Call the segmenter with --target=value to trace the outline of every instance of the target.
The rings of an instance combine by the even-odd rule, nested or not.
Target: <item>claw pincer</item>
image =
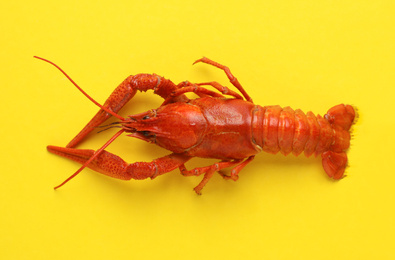
[[[170,81],[155,74],[139,74],[127,77],[113,92],[102,106],[81,89],[63,70],[53,63],[42,58],[35,57],[50,63],[60,70],[78,89],[101,109],[66,147],[48,146],[50,152],[75,161],[83,165],[80,169],[60,185],[54,188],[62,186],[86,167],[108,176],[123,180],[153,178],[179,168],[183,176],[194,176],[205,175],[194,191],[200,195],[202,189],[216,171],[226,179],[237,180],[239,172],[252,161],[257,153],[263,151],[275,154],[279,152],[285,155],[292,153],[297,156],[303,152],[307,157],[321,155],[323,167],[328,176],[334,179],[342,179],[348,161],[346,152],[350,145],[350,128],[356,116],[354,107],[347,105],[338,105],[330,109],[324,117],[309,112],[305,113],[301,109],[294,110],[289,107],[255,105],[251,98],[227,67],[206,58],[200,59],[194,63],[202,62],[216,67],[224,71],[232,84],[240,93],[230,90],[216,82],[200,83],[181,82],[177,85]],[[129,164],[119,157],[104,149],[124,132],[133,137],[155,144],[172,152],[168,155],[149,162],[137,162]],[[166,101],[158,108],[124,118],[116,113],[139,91],[147,91],[152,90]],[[80,149],[75,148],[88,134],[112,116],[118,117],[119,121],[111,124],[109,128],[116,127],[122,128],[98,150]],[[184,164],[193,157],[212,158],[221,160],[212,165],[187,170]],[[229,175],[223,174],[220,170],[233,167]],[[191,92],[199,97],[192,99],[185,95]],[[208,90],[205,86],[214,87],[217,91]]]

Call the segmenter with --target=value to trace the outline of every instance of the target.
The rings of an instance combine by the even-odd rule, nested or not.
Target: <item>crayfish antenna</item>
[[[95,100],[89,95],[80,87],[78,85],[66,72],[57,65],[54,63],[48,60],[37,56],[32,56],[35,58],[39,59],[48,63],[52,65],[57,68],[60,72],[64,74],[69,81],[83,94],[91,101],[96,105],[107,112],[108,113],[123,121],[125,120],[123,117],[114,112],[107,108],[103,106]]]
[[[59,185],[53,188],[56,190],[61,187],[72,179],[76,176],[85,168],[102,152],[103,152],[106,147],[107,147],[118,137],[126,130],[122,129],[119,131],[111,138],[99,149],[79,168],[76,172],[69,177],[63,182]],[[49,146],[48,149],[50,149]]]

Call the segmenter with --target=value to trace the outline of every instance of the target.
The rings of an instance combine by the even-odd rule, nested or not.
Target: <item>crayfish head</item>
[[[145,141],[154,143],[164,148],[172,151],[176,153],[181,153],[187,151],[196,145],[201,141],[207,126],[206,120],[202,114],[199,107],[185,103],[178,102],[162,106],[156,110],[152,110],[139,114],[130,116],[121,123],[126,132],[130,133],[129,136],[141,139]]]

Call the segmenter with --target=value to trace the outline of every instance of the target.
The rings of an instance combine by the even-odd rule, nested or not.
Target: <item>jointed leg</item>
[[[209,96],[213,97],[224,98],[223,94],[235,97],[237,99],[243,99],[239,94],[223,86],[216,82],[198,83],[191,83],[187,81],[177,85],[181,87],[176,90],[164,101],[162,105],[164,105],[170,103],[174,98],[184,94],[187,93],[194,93],[200,97],[204,97]],[[200,86],[206,86],[204,85],[209,85],[213,87],[218,90],[221,94],[218,93],[205,88]]]
[[[197,85],[192,85],[194,86],[189,86],[178,89],[172,93],[172,95],[167,98],[162,104],[163,105],[165,105],[169,103],[176,97],[182,95],[186,93],[194,93],[201,97],[209,96],[214,97],[222,98],[223,97],[222,95],[218,93],[199,86]]]
[[[214,164],[210,166],[196,168],[191,170],[187,171],[184,165],[181,165],[180,168],[181,174],[185,176],[198,176],[204,173],[204,176],[201,182],[194,188],[195,192],[199,195],[201,195],[201,191],[203,188],[211,178],[216,171],[220,171],[222,169],[227,168],[240,163],[243,160],[235,160],[231,161],[224,161],[217,163]]]
[[[253,103],[252,99],[246,92],[237,79],[238,78],[235,78],[228,67],[220,64],[205,57],[202,58],[194,62],[193,64],[195,64],[199,62],[203,62],[204,63],[209,64],[218,68],[224,71],[226,74],[231,83],[240,91],[247,101]]]
[[[255,156],[250,156],[244,161],[238,165],[233,168],[230,176],[224,174],[220,172],[219,172],[224,178],[225,179],[230,179],[236,181],[237,181],[239,177],[238,175],[241,170],[249,163],[253,160]]]
[[[211,86],[218,90],[221,94],[232,96],[236,98],[237,99],[243,99],[243,97],[241,96],[236,92],[229,89],[228,87],[224,86],[223,86],[217,82],[213,81],[214,82],[197,83],[193,83],[186,81],[182,83],[182,85],[179,84],[178,86],[182,89],[188,87],[193,87],[198,88],[198,86]]]

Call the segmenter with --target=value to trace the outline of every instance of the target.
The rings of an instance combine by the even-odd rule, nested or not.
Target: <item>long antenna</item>
[[[72,179],[76,176],[104,151],[104,149],[108,146],[118,137],[126,130],[122,129],[121,130],[117,132],[114,136],[107,141],[101,148],[94,152],[94,153],[78,170],[58,186],[54,187],[55,190],[61,187]],[[73,85],[91,101],[99,107],[108,113],[109,113],[122,121],[126,120],[121,116],[100,104],[90,96],[80,87],[75,82],[70,76],[57,65],[54,63],[46,59],[37,56],[33,56],[33,57],[44,61],[48,63],[49,63],[55,67],[66,76]]]
[[[95,151],[95,152],[76,172],[69,177],[63,182],[59,185],[53,188],[55,189],[55,190],[61,187],[72,179],[77,175],[93,161],[105,148],[109,145],[118,137],[124,132],[124,129],[122,129],[119,131],[102,146],[99,150]]]
[[[74,80],[72,80],[70,76],[57,65],[54,63],[48,60],[37,56],[33,56],[33,57],[44,61],[51,64],[55,67],[66,76],[73,85],[77,87],[78,90],[82,93],[90,100],[99,107],[112,115],[123,121],[125,120],[124,118],[116,113],[105,107],[100,104],[96,101],[90,96],[80,87],[76,84]]]

